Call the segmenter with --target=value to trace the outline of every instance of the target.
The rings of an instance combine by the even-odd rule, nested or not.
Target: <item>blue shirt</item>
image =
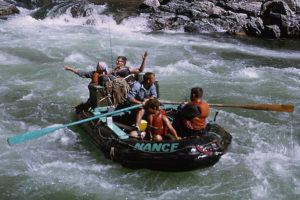
[[[157,98],[157,94],[155,85],[154,84],[148,89],[146,89],[142,83],[138,82],[136,82],[132,87],[128,95],[128,99],[129,101],[133,98],[134,98],[139,101],[144,101],[145,98],[149,98],[152,97]]]

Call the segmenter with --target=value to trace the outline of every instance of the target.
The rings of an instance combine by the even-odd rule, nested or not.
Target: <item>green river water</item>
[[[92,16],[96,23],[88,26],[85,18],[72,19],[69,13],[42,20],[33,19],[27,9],[21,9],[21,14],[0,21],[0,194],[0,200],[83,199],[149,199],[201,199],[206,200],[241,199],[268,199],[297,200],[300,196],[300,75],[300,41],[292,40],[264,40],[254,38],[234,37],[221,34],[209,34],[195,35],[178,32],[152,32],[147,28],[145,19],[141,17],[130,18],[117,25],[113,18],[99,15]],[[213,108],[209,120],[213,119],[215,112],[220,111],[216,121],[231,132],[233,140],[228,152],[212,167],[193,171],[176,173],[128,169],[106,158],[92,143],[89,137],[78,126],[62,129],[43,137],[10,147],[7,143],[7,138],[18,134],[43,128],[65,124],[75,121],[74,112],[71,107],[87,100],[88,94],[87,86],[90,80],[81,78],[63,69],[64,64],[84,70],[93,70],[99,61],[103,61],[111,65],[119,54],[127,56],[129,66],[139,68],[145,49],[148,53],[145,71],[154,72],[159,83],[161,100],[186,101],[191,87],[200,86],[204,89],[204,99],[210,103],[233,104],[292,104],[296,107],[294,113],[260,111],[232,108]],[[99,6],[96,11],[101,12],[106,8]]]

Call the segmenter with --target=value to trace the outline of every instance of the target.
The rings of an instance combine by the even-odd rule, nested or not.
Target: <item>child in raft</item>
[[[167,133],[168,129],[173,134],[176,139],[176,140],[180,140],[182,138],[178,137],[176,130],[173,127],[168,119],[164,110],[160,109],[160,104],[158,100],[154,99],[151,99],[147,101],[145,105],[145,109],[147,113],[147,120],[148,124],[147,127],[146,132],[154,141],[159,142],[163,140],[163,139],[167,139],[168,131]],[[129,135],[135,137],[139,137],[142,139],[144,138],[143,133],[144,132],[136,131],[132,131]]]

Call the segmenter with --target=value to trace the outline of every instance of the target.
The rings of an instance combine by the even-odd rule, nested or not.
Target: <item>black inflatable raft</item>
[[[156,142],[148,140],[141,140],[134,138],[128,136],[129,131],[133,130],[133,127],[129,126],[134,118],[130,115],[132,111],[128,110],[111,115],[114,117],[105,117],[89,121],[81,124],[82,128],[90,135],[93,141],[102,151],[106,157],[117,162],[126,167],[134,169],[145,168],[164,171],[184,171],[207,167],[214,165],[226,151],[231,142],[232,137],[229,132],[214,122],[208,122],[205,133],[202,137],[184,138],[181,140],[165,140],[162,142]],[[80,104],[76,109],[76,116],[79,121],[85,119],[109,112],[109,107],[98,107],[93,109],[87,104]],[[169,104],[164,104],[160,107],[166,111],[168,116],[172,122],[178,106]],[[178,132],[179,137],[182,134]]]

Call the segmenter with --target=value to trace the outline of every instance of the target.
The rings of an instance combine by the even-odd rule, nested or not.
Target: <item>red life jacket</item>
[[[98,85],[98,79],[99,73],[95,72],[94,73],[92,79],[92,83],[97,83]]]
[[[163,135],[163,133],[166,137],[167,133],[167,127],[163,120],[163,115],[166,115],[166,113],[165,111],[161,109],[156,115],[149,114],[147,117],[148,125],[147,129],[154,135]]]
[[[205,128],[206,124],[206,119],[209,115],[210,113],[210,109],[208,103],[198,98],[197,98],[193,101],[188,103],[187,105],[194,104],[196,105],[201,112],[199,115],[191,120],[185,121],[186,126],[191,129],[197,130],[201,130]]]

